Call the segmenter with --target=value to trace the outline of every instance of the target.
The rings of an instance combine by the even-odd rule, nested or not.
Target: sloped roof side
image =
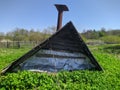
[[[49,39],[48,44],[47,44],[43,47],[41,48],[44,49],[48,49],[57,50],[61,50],[73,52],[80,52],[84,53],[84,52],[81,48],[81,47],[83,40],[80,38],[78,33],[71,22],[68,23],[60,30],[56,33],[50,38]]]
[[[68,22],[62,29],[58,31],[49,38],[42,43],[37,46],[27,53],[15,61],[13,63],[3,70],[3,73],[8,72],[10,72],[21,63],[25,61],[25,60],[33,55],[41,49],[52,50],[64,51],[75,52],[80,52],[86,55],[95,66],[96,68],[96,70],[102,70],[101,66],[98,63],[93,56],[84,42],[77,31],[72,23],[73,22]]]

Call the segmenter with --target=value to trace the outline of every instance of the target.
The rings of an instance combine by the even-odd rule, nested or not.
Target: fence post
[[[18,40],[17,45],[19,49],[20,47],[20,42]]]

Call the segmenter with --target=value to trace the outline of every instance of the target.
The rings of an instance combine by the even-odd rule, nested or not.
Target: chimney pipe
[[[62,26],[62,21],[63,11],[69,11],[68,7],[66,5],[56,4],[55,5],[58,11],[58,15],[57,28],[57,32]]]

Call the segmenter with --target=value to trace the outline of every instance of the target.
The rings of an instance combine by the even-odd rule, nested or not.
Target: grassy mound
[[[91,50],[97,60],[102,67],[103,67],[104,71],[94,71],[82,70],[70,72],[64,71],[62,71],[58,73],[35,73],[26,71],[15,73],[8,73],[8,74],[4,76],[0,76],[0,89],[7,90],[15,89],[20,90],[29,90],[27,89],[36,90],[119,90],[120,88],[120,59],[115,56],[119,54],[117,53],[112,54],[112,53],[107,51],[107,49],[113,49],[113,47],[115,47],[115,49],[119,49],[119,44],[118,46],[110,46],[104,45],[106,46],[95,46],[90,47]],[[0,62],[4,63],[8,63],[6,65],[10,62],[10,60],[17,58],[20,54],[22,55],[23,53],[24,52],[20,49],[18,50],[16,50],[16,54],[12,54],[8,57],[6,57],[6,54],[1,49],[0,53],[3,52],[2,55],[2,60],[0,55]],[[0,69],[5,66],[4,64],[0,64]],[[11,53],[13,51],[11,50],[10,50]],[[9,60],[9,62],[5,61],[8,60]],[[26,49],[25,53],[28,49]],[[17,54],[18,52],[19,54],[18,56]],[[15,50],[15,49],[13,50],[14,52]],[[21,51],[22,51],[22,53],[20,53]]]

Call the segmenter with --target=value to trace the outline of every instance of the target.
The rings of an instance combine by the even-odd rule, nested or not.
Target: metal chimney
[[[62,21],[63,11],[69,11],[68,7],[66,5],[56,4],[55,5],[58,11],[58,15],[57,28],[57,32],[62,26]]]

